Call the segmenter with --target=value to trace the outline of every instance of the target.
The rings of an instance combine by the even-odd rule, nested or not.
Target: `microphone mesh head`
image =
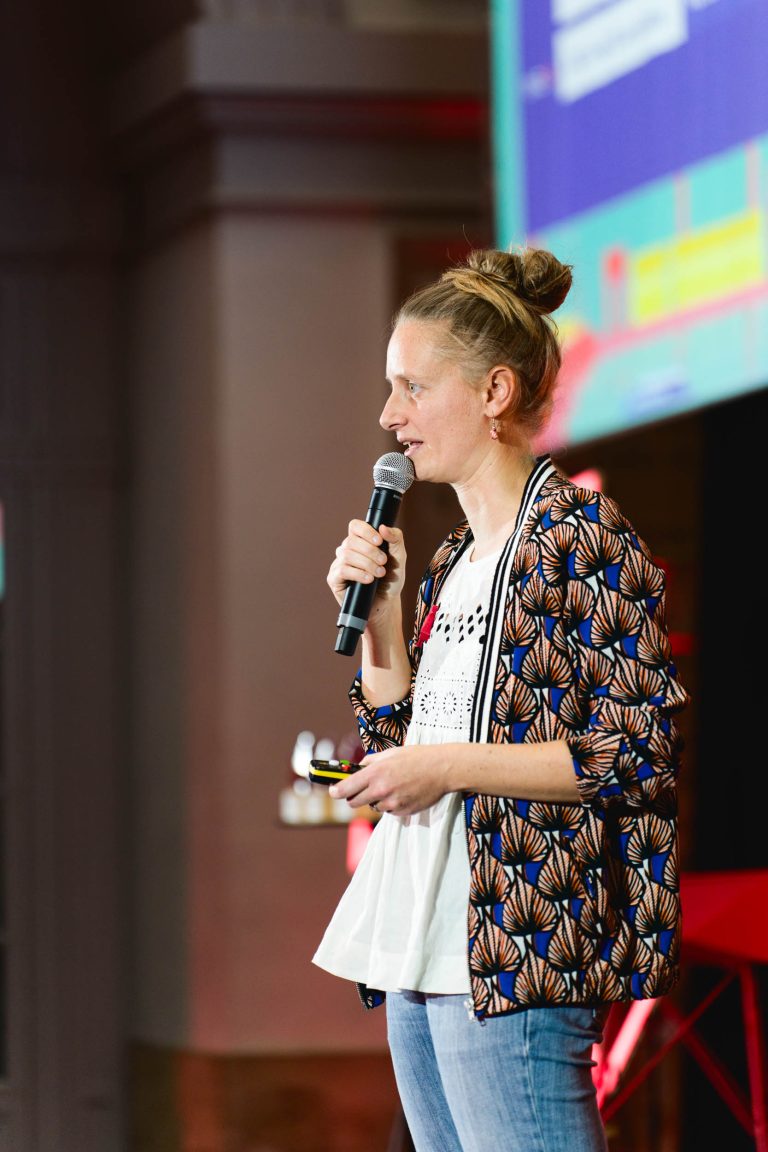
[[[373,469],[373,478],[375,486],[389,488],[402,494],[406,492],[415,479],[415,471],[411,460],[402,453],[398,452],[391,452],[379,457]]]

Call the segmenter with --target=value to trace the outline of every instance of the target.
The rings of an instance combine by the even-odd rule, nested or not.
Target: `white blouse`
[[[336,910],[312,962],[334,974],[387,992],[401,989],[446,994],[470,991],[467,957],[467,916],[470,875],[461,793],[449,793],[427,810],[404,818],[385,812],[374,829],[364,854]],[[405,745],[469,741],[471,712],[486,629],[486,618],[495,568],[502,550],[470,564],[468,548],[446,577],[429,639],[425,641],[414,687],[413,710]]]

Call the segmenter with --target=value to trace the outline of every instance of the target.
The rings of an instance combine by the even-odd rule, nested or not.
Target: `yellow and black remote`
[[[312,783],[328,785],[346,779],[353,773],[359,769],[360,765],[348,760],[329,760],[311,759],[308,777]]]

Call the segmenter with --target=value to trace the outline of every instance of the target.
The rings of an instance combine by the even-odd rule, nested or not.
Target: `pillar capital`
[[[468,220],[488,211],[487,99],[488,71],[486,36],[480,32],[373,31],[330,22],[290,27],[205,18],[188,25],[146,53],[117,79],[111,107],[112,140],[117,164],[130,178],[139,202],[134,218],[150,237],[211,212],[248,210],[264,213],[407,216],[457,214]],[[212,6],[240,0],[210,0]]]

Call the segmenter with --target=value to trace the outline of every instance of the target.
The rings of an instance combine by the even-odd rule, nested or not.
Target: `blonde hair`
[[[439,280],[414,293],[394,315],[393,328],[402,321],[417,320],[442,324],[449,342],[436,342],[439,352],[458,363],[469,383],[478,383],[493,366],[503,364],[514,370],[519,389],[514,407],[505,414],[531,433],[539,429],[549,412],[561,358],[556,326],[548,316],[562,304],[572,284],[571,268],[543,249],[528,248],[515,253],[486,249],[472,251],[464,262],[447,270]]]

